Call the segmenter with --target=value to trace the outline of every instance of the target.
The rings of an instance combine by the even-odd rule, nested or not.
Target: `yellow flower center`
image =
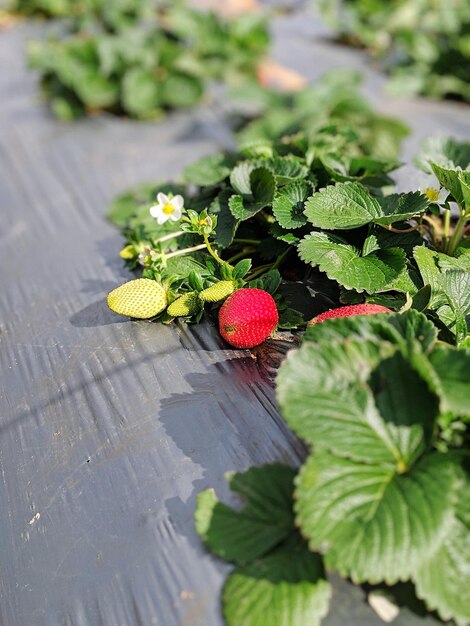
[[[428,188],[424,189],[424,191],[425,196],[426,195],[430,202],[437,202],[439,198],[439,190],[434,188]]]
[[[172,204],[168,203],[163,206],[162,211],[164,214],[169,215],[173,214],[175,209],[174,208]]]

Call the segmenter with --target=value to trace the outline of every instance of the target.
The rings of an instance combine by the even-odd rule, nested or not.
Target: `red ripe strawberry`
[[[382,313],[391,313],[391,310],[381,305],[364,303],[365,304],[360,304],[341,307],[324,312],[313,319],[308,324],[309,326],[318,323],[320,323],[328,319],[339,317],[350,317],[358,315],[364,315]]]
[[[251,348],[258,345],[268,338],[277,325],[279,318],[275,302],[271,295],[264,290],[252,288],[244,288],[236,291],[224,302],[219,312],[219,327],[220,333],[225,340],[233,346],[239,348]]]

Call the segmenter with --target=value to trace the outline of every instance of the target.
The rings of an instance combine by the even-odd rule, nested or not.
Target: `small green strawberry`
[[[167,312],[171,317],[183,317],[191,315],[197,312],[198,308],[198,296],[197,292],[191,292],[182,295],[169,305]]]
[[[134,259],[137,255],[134,245],[130,244],[129,244],[122,249],[119,254],[121,258],[126,260],[130,260]]]
[[[130,281],[113,290],[108,294],[107,301],[108,306],[114,312],[126,316],[139,319],[147,319],[155,316],[163,311],[167,305],[167,299],[165,290],[159,283],[151,279],[142,278]]]
[[[202,301],[215,303],[225,299],[235,291],[236,287],[236,281],[232,280],[224,280],[216,283],[210,287],[204,290],[199,293],[199,297]]]

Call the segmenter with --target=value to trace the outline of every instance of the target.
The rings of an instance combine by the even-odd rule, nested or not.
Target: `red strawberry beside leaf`
[[[313,319],[308,324],[309,326],[323,322],[326,320],[338,317],[350,317],[358,315],[363,315],[383,313],[391,313],[391,310],[381,305],[364,303],[365,304],[360,304],[341,307],[324,312]]]
[[[234,292],[223,304],[219,312],[219,329],[222,336],[228,343],[237,348],[251,348],[257,346],[267,339],[277,326],[279,319],[277,308],[273,297],[264,290],[252,288],[243,288]]]

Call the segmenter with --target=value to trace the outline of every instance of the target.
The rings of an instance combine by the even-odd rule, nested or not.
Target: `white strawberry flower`
[[[164,224],[166,221],[171,220],[175,222],[181,219],[184,206],[184,199],[181,195],[169,196],[160,192],[157,196],[157,204],[150,208],[150,215],[156,219],[158,224]]]
[[[442,205],[446,201],[448,196],[450,192],[445,188],[441,187],[436,177],[432,175],[422,177],[421,183],[419,189],[423,194],[427,196],[428,200],[432,203]]]

